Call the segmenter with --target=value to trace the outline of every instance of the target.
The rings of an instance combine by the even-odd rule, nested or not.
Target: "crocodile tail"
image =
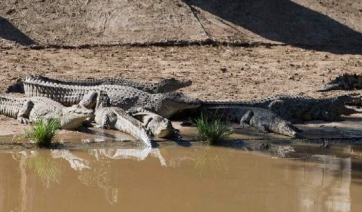
[[[132,136],[141,141],[142,141],[145,146],[151,146],[151,141],[147,133],[143,127],[141,122],[129,115],[124,112],[122,112],[119,110],[114,110],[118,117],[117,123],[116,124],[116,128],[121,131],[131,135]]]
[[[59,84],[55,82],[49,81],[51,82],[39,80],[36,78],[27,77],[24,82],[24,88],[25,94],[29,97],[37,96],[46,97],[54,100],[66,106],[77,104],[81,101],[84,95],[89,92],[89,87],[85,86],[77,85],[65,85]]]
[[[55,83],[46,82],[42,81],[42,79],[37,77],[29,76],[23,81],[24,88],[24,92],[26,96],[30,97],[34,97],[40,96],[49,97],[51,95],[48,93],[52,91],[48,89]]]
[[[19,100],[21,99],[8,97],[2,96],[0,96],[0,114],[2,114],[15,118],[17,118],[18,113],[21,108],[22,108],[23,104],[24,101]]]
[[[338,90],[342,89],[341,85],[339,84],[328,84],[326,85],[322,88],[316,91],[319,92],[324,92],[334,90]]]
[[[105,78],[101,79],[96,79],[90,78],[81,80],[67,79],[50,78],[43,76],[37,75],[39,76],[28,76],[26,80],[30,83],[52,83],[61,85],[65,85],[84,86],[95,86],[105,84],[118,84],[123,85],[126,81],[126,83],[129,82],[122,79]]]
[[[31,76],[33,75],[26,77],[26,81],[29,83],[33,83],[37,84],[42,83],[50,83],[66,85],[81,85],[82,83],[82,81],[75,83],[77,81],[68,80],[70,81],[65,81],[59,80],[55,78],[50,78],[43,76],[39,75]]]
[[[30,77],[25,77],[27,78],[23,81],[24,91],[25,95],[29,97],[33,96],[33,87],[31,83],[29,83],[29,80],[32,78]]]

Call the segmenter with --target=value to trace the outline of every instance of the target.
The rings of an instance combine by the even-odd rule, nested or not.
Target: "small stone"
[[[227,71],[227,68],[224,66],[219,69],[224,73]]]
[[[12,14],[17,10],[13,9],[8,9],[10,10],[6,11],[7,16],[8,15]]]

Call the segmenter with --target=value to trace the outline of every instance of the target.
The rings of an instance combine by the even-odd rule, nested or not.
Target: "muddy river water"
[[[279,158],[273,155],[242,151],[234,148],[200,146],[182,147],[178,146],[153,148],[90,149],[84,150],[42,150],[4,151],[0,152],[0,211],[115,211],[262,211],[298,211],[309,212],[330,211],[362,211],[362,150],[357,146],[344,146],[322,151],[317,147],[295,147],[295,151],[285,158]]]

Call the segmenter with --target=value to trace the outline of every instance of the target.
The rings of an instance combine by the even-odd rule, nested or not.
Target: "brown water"
[[[255,153],[250,153],[230,148],[214,147],[163,147],[159,149],[92,149],[84,151],[52,150],[9,152],[0,152],[0,211],[103,211],[252,211],[301,211],[305,212],[334,211],[362,211],[362,183],[360,149],[349,147],[343,156],[299,154],[299,159],[282,159]]]

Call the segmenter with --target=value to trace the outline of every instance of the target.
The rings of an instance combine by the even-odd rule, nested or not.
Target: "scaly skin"
[[[129,115],[123,110],[119,108],[115,107],[100,107],[96,109],[94,121],[98,124],[96,127],[114,129],[116,129],[122,132],[129,134],[139,140],[143,142],[143,144],[147,146],[151,146],[151,142],[144,128],[143,127],[141,122]]]
[[[26,86],[29,86],[31,82],[35,84],[44,83],[52,83],[62,85],[86,86],[109,85],[119,85],[132,87],[149,93],[164,93],[178,90],[178,89],[192,85],[192,80],[178,80],[174,78],[168,78],[164,79],[157,83],[149,83],[137,82],[126,79],[118,78],[106,78],[97,80],[93,79],[81,80],[76,81],[70,80],[63,80],[53,79],[42,76],[31,76],[26,78],[27,83],[24,89],[29,90]]]
[[[41,120],[58,119],[60,123],[62,129],[67,129],[71,130],[80,127],[82,124],[83,120],[91,116],[93,112],[93,110],[85,108],[79,105],[75,105],[68,107],[63,106],[59,103],[47,98],[43,97],[17,98],[1,96],[0,99],[0,113],[11,117],[15,118],[22,123],[37,122]]]
[[[132,117],[141,122],[144,129],[147,131],[148,135],[162,138],[171,136],[175,130],[172,126],[171,121],[159,115],[146,110],[140,107],[133,107],[127,111],[127,114]],[[88,108],[95,108],[96,114],[98,116],[96,122],[102,127],[107,127],[106,125],[107,120],[112,119],[112,117],[117,117],[117,113],[118,114],[125,117],[124,112],[120,108],[110,107],[109,98],[105,91],[90,91],[83,99],[80,104]],[[115,125],[115,121],[122,121],[114,118],[112,126],[107,126],[113,129]],[[94,97],[96,97],[96,103],[94,107]]]
[[[345,74],[339,76],[334,79],[330,82],[328,83],[322,88],[316,91],[320,92],[323,92],[333,90],[347,90],[362,89],[362,75],[353,74],[349,74],[345,73]]]
[[[32,81],[25,80],[24,83],[25,92],[27,96],[44,96],[52,99],[64,105],[70,105],[77,104],[85,100],[84,96],[93,91],[104,91],[110,99],[110,105],[127,110],[133,107],[141,107],[145,109],[158,114],[166,118],[171,116],[180,110],[191,108],[196,108],[200,106],[200,100],[187,97],[180,93],[172,92],[161,94],[151,94],[131,87],[116,85],[79,86],[58,84],[54,83],[46,83],[40,82],[36,83]]]
[[[170,120],[163,117],[159,115],[146,110],[142,108],[138,107],[139,108],[131,108],[131,109],[127,111],[127,113],[141,122],[143,126],[150,135],[153,136],[161,138],[169,137],[174,134],[174,129]]]
[[[347,95],[343,95],[332,97],[317,99],[309,97],[296,95],[295,96],[287,95],[278,95],[262,99],[253,100],[247,101],[229,102],[225,101],[206,101],[202,102],[201,108],[216,107],[235,106],[258,107],[272,110],[274,112],[283,118],[290,121],[294,123],[300,123],[304,121],[315,120],[336,121],[341,119],[340,116],[342,114],[348,115],[359,111],[347,108],[344,104],[351,102],[362,99],[360,96]]]
[[[225,106],[223,107],[219,106],[217,107],[213,107],[205,108],[203,112],[205,114],[209,117],[216,118],[221,118],[228,121],[232,122],[236,122],[240,123],[241,127],[245,128],[254,127],[260,131],[264,133],[271,132],[292,137],[296,137],[298,132],[301,131],[290,123],[271,111],[266,109],[253,107],[233,106]]]

